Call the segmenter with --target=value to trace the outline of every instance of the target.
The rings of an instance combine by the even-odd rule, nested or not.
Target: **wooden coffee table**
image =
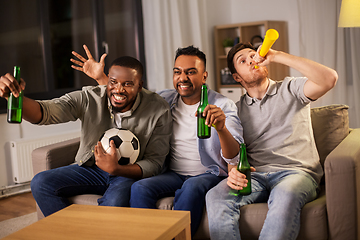
[[[68,240],[73,239],[94,239],[98,240],[103,239],[128,239],[151,240],[149,239],[169,240],[174,238],[178,240],[183,239],[191,240],[190,225],[190,211],[184,211],[165,210],[151,209],[145,209],[99,206],[73,204],[66,208],[36,222],[4,238],[4,240],[15,239],[64,239]]]

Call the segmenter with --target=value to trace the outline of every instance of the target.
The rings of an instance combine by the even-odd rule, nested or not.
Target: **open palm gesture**
[[[80,60],[70,59],[70,61],[77,65],[71,65],[72,68],[83,72],[90,77],[94,79],[98,82],[99,85],[102,85],[107,84],[107,78],[104,72],[105,61],[106,53],[103,54],[100,59],[100,63],[95,61],[86,45],[82,45],[85,51],[88,58],[89,59],[86,59],[75,51],[72,51],[72,54]]]

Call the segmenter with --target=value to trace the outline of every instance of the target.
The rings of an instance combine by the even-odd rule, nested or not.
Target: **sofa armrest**
[[[32,157],[33,171],[34,175],[39,172],[59,167],[68,165],[73,163],[75,159],[75,156],[78,150],[80,142],[80,138],[77,138],[69,140],[49,145],[32,150]]]
[[[329,239],[356,239],[357,232],[360,227],[358,220],[359,218],[360,204],[358,198],[360,201],[360,128],[356,129],[353,129],[350,133],[328,156],[325,161],[325,179],[327,208],[329,224]]]

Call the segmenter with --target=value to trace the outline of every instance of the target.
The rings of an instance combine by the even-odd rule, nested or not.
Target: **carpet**
[[[0,239],[13,233],[37,221],[37,213],[35,212],[33,213],[22,216],[10,219],[3,221],[0,222]]]

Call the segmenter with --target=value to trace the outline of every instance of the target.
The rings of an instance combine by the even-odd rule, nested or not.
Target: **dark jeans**
[[[117,176],[113,176],[97,167],[96,165],[89,167],[74,164],[67,166],[53,169],[38,173],[31,181],[31,187],[32,193],[38,205],[45,216],[47,216],[70,205],[70,204],[67,198],[72,196],[84,194],[97,194],[104,196],[98,200],[98,205],[109,206],[129,207],[129,203],[131,186],[136,180]]]
[[[212,188],[224,178],[208,173],[195,176],[188,176],[180,175],[172,171],[168,171],[163,174],[140,180],[133,184],[131,188],[131,193],[130,206],[138,208],[156,208],[156,201],[161,198],[175,195],[174,204],[174,210],[185,210],[191,212],[191,232],[193,237],[200,224],[205,204],[205,196],[208,190]]]

